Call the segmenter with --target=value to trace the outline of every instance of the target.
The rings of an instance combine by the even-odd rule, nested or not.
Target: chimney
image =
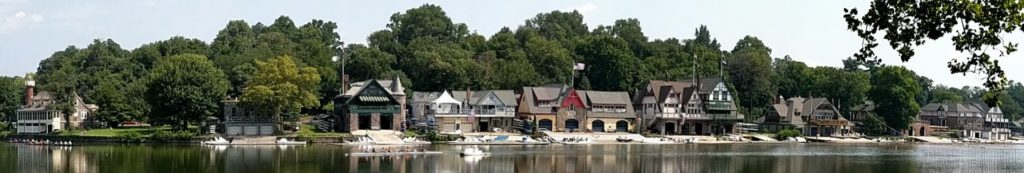
[[[32,105],[34,94],[35,94],[34,91],[35,82],[30,76],[26,75],[26,79],[25,86],[26,84],[25,93],[25,105]]]

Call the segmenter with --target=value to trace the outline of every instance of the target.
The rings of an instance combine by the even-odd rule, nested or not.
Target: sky
[[[315,18],[339,23],[337,31],[345,43],[366,43],[366,37],[371,33],[385,28],[392,14],[429,3],[441,6],[454,22],[467,24],[472,31],[488,37],[503,27],[516,28],[537,14],[558,10],[577,10],[584,15],[584,22],[592,29],[599,25],[611,25],[617,19],[635,18],[639,20],[643,31],[651,40],[668,38],[691,39],[697,26],[707,25],[713,37],[719,41],[724,49],[731,50],[738,40],[748,35],[757,37],[772,49],[772,57],[790,56],[811,66],[825,66],[842,67],[841,60],[849,57],[861,47],[861,39],[848,30],[842,17],[844,8],[856,7],[865,11],[869,1],[825,1],[817,0],[763,1],[759,0],[743,1],[726,0],[716,1],[583,1],[575,0],[541,1],[537,0],[503,1],[476,0],[472,1],[331,1],[323,0],[301,1],[239,0],[125,0],[91,1],[54,0],[40,1],[17,0],[0,0],[0,75],[11,76],[34,72],[41,60],[71,45],[83,48],[95,39],[112,39],[128,51],[143,44],[180,36],[200,39],[209,43],[230,20],[244,20],[251,24],[259,22],[268,24],[281,15],[289,16],[298,26]],[[876,51],[886,64],[905,66],[941,84],[949,86],[981,86],[984,77],[977,74],[950,74],[946,65],[948,61],[964,54],[955,51],[947,37],[927,43],[918,48],[916,56],[908,62],[901,62],[896,53],[884,43]],[[1009,80],[1024,80],[1024,68],[1014,68],[1024,62],[1021,52],[1000,59]],[[1024,38],[1015,35],[1007,38],[1014,40]]]

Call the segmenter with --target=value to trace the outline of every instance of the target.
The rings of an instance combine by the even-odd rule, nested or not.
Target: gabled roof
[[[534,94],[535,99],[538,100],[558,100],[561,95],[561,90],[560,88],[540,87],[531,87],[531,89]]]
[[[390,91],[388,91],[388,87],[384,85],[383,86],[379,80],[369,80],[364,82],[360,82],[362,85],[352,87],[342,95],[334,98],[336,99],[340,98],[345,99],[344,103],[348,103],[357,98],[368,101],[375,100],[379,100],[379,98],[363,97],[364,98],[355,97],[362,93],[369,86],[376,86],[380,88],[386,92],[388,92],[385,97],[388,101],[393,102],[397,102],[397,99],[394,98]],[[385,81],[389,83],[391,81]]]
[[[341,95],[337,96],[339,97],[343,97],[347,96],[349,97],[353,96],[362,91],[363,86],[367,86],[370,82],[374,82],[381,86],[387,92],[392,95],[398,94],[400,95],[404,95],[404,92],[400,93],[395,93],[395,92],[391,90],[395,88],[391,86],[394,83],[390,80],[379,80],[373,79],[369,80],[353,83],[349,86],[351,87]]]
[[[588,102],[588,104],[611,104],[620,105],[618,104],[625,105],[630,104],[630,100],[628,98],[628,94],[625,92],[603,91],[595,91],[581,90],[577,90],[578,93],[581,93],[581,97],[586,98],[585,102]]]
[[[703,93],[709,93],[713,90],[716,85],[723,82],[722,78],[716,77],[707,77],[709,78],[704,78],[699,82],[703,85],[700,88],[700,92]]]
[[[492,92],[496,95],[499,100],[507,106],[516,106],[517,104],[516,97],[514,91],[510,90],[492,90]]]

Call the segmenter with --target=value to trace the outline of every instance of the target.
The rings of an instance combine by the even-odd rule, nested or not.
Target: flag
[[[585,64],[583,63],[576,63],[573,68],[575,70],[584,70],[585,68]]]
[[[727,65],[727,63],[723,58],[721,61],[721,64],[726,65]]]

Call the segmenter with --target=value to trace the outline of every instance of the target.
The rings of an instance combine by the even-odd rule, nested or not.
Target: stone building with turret
[[[334,98],[335,110],[333,127],[335,131],[344,132],[350,132],[362,130],[403,130],[403,125],[406,115],[406,95],[399,78],[396,77],[392,80],[381,80],[373,79],[361,82],[356,82],[349,85],[342,94]]]

